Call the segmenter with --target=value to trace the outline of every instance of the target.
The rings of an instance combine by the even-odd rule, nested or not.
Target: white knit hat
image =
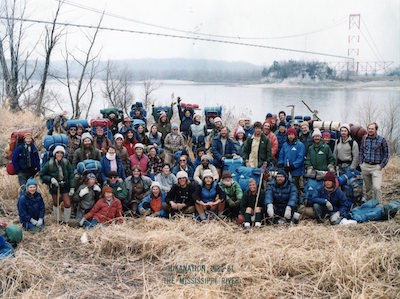
[[[340,131],[342,128],[346,128],[350,134],[350,126],[347,124],[342,124],[340,127]]]
[[[124,138],[122,134],[118,133],[114,135],[114,140],[118,140],[116,139],[121,138],[123,141]]]
[[[219,122],[223,123],[222,122],[222,119],[219,117],[215,117],[214,119],[214,123]]]
[[[134,147],[134,149],[139,148],[144,149],[144,145],[141,143],[136,143]]]
[[[321,131],[317,128],[315,128],[312,134],[312,138],[316,136],[318,136],[322,137]]]
[[[206,169],[203,173],[203,177],[202,177],[203,179],[207,177],[211,177],[213,180],[214,178],[212,171],[208,169]]]
[[[65,157],[65,150],[63,146],[58,145],[58,147],[57,145],[53,151],[53,156],[55,156],[57,152],[62,152]]]
[[[83,132],[81,139],[84,140],[87,138],[89,138],[92,142],[93,140],[93,138],[91,134],[87,132],[85,132],[84,134]]]
[[[188,176],[187,172],[183,171],[179,171],[176,176],[178,178],[176,179],[184,178],[188,179]]]
[[[159,189],[160,190],[161,190],[161,186],[159,182],[155,181],[153,182],[152,183],[150,188],[152,191],[153,187],[158,187]]]

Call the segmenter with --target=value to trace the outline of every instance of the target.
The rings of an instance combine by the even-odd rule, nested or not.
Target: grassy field
[[[160,219],[125,219],[124,225],[113,225],[86,231],[80,228],[56,225],[50,212],[51,202],[47,194],[45,200],[48,209],[45,219],[47,229],[38,233],[25,233],[24,239],[16,251],[16,258],[1,262],[0,298],[107,298],[115,297],[130,298],[140,297],[171,298],[400,298],[400,215],[390,221],[334,227],[305,220],[294,226],[269,226],[246,234],[235,224],[216,221],[201,225],[189,219],[164,220]],[[12,223],[18,223],[17,207],[18,185],[16,176],[7,176],[4,167],[0,170],[0,219]],[[398,159],[392,159],[385,170],[383,191],[385,200],[400,198],[400,163]],[[0,119],[1,146],[5,145],[12,130],[18,127],[21,119],[27,119],[32,126],[43,134],[43,123],[29,115],[10,115],[2,111],[3,119]],[[88,242],[83,244],[81,239],[85,232]],[[46,193],[46,186],[41,186],[42,193]]]

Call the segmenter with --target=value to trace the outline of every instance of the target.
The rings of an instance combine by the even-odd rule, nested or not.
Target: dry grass
[[[56,225],[48,210],[45,220],[47,225],[44,231],[36,233],[25,233],[23,243],[18,246],[15,259],[10,259],[1,263],[0,298],[103,298],[118,297],[127,298],[144,297],[167,298],[366,298],[399,298],[400,290],[400,215],[389,221],[343,226],[318,225],[310,221],[305,221],[296,226],[274,226],[244,234],[240,228],[231,223],[214,222],[201,225],[189,219],[166,220],[160,219],[127,219],[123,225],[100,226],[87,232],[89,243],[83,245],[80,240],[84,229]],[[17,207],[18,185],[16,177],[9,177],[3,168],[0,172],[0,216],[10,223],[18,223]],[[384,194],[385,198],[399,182],[400,161],[392,159],[384,174]],[[206,272],[171,273],[169,265],[205,265]],[[180,284],[179,277],[187,278],[216,278],[216,284]],[[221,272],[211,272],[211,265],[233,265],[233,273],[224,268]],[[220,280],[224,277],[238,279],[234,285],[223,285]],[[168,278],[174,279],[173,285],[166,283]],[[46,197],[46,206],[51,207],[50,199]],[[392,193],[391,197],[399,198],[398,193]]]

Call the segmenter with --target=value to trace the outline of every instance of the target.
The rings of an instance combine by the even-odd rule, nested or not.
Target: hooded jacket
[[[333,156],[332,152],[327,144],[321,140],[318,144],[313,143],[309,148],[308,152],[307,157],[304,164],[305,168],[312,167],[316,170],[324,171],[328,170],[328,165],[336,166],[335,165],[335,160]]]
[[[276,179],[272,180],[268,185],[265,195],[265,206],[272,203],[276,210],[280,211],[282,215],[282,213],[286,208],[286,206],[290,206],[294,212],[297,204],[298,191],[293,183],[291,183],[286,174],[284,184],[280,186],[277,184]]]
[[[31,151],[29,151],[25,143],[23,141],[22,143],[16,146],[13,152],[12,157],[12,163],[16,172],[20,172],[27,171],[35,172],[40,171],[40,161],[39,154],[36,147],[32,142],[31,145]],[[30,158],[31,165],[29,168],[28,164],[28,154]]]
[[[17,207],[18,205],[18,210],[20,222],[24,227],[27,227],[23,224],[30,223],[30,219],[38,220],[40,218],[44,219],[45,213],[45,205],[42,197],[40,193],[36,192],[32,195],[26,192],[19,197]]]
[[[282,165],[286,168],[289,161],[289,165],[293,165],[294,169],[290,172],[292,176],[299,176],[303,175],[304,171],[305,148],[302,142],[296,139],[291,145],[286,141],[283,145],[279,155],[278,165]]]
[[[322,205],[326,205],[326,201],[328,201],[332,204],[333,208],[332,212],[336,212],[339,211],[341,216],[345,213],[347,212],[349,205],[347,197],[339,187],[339,183],[337,179],[336,178],[335,184],[335,188],[331,193],[322,185],[318,190],[315,196],[310,199],[309,204],[312,204],[311,205],[315,203]]]

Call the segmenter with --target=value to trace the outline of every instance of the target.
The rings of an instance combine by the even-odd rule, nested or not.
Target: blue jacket
[[[103,156],[100,162],[101,162],[101,174],[102,180],[104,183],[107,179],[107,176],[110,171],[111,171],[110,160],[107,159],[106,156]],[[118,155],[117,157],[116,155],[117,166],[117,170],[119,178],[121,178],[124,180],[126,178],[122,162]]]
[[[278,186],[275,179],[270,182],[266,191],[265,196],[265,207],[269,204],[273,204],[276,209],[280,211],[285,211],[286,206],[290,206],[293,210],[296,208],[297,202],[298,191],[294,184],[290,182],[287,177],[285,182],[282,186]]]
[[[1,234],[0,237],[0,262],[8,257],[14,256],[14,250],[12,245],[8,242],[6,240]]]
[[[212,145],[212,150],[214,161],[214,165],[218,168],[222,168],[222,157],[226,157],[231,158],[232,154],[237,154],[235,145],[232,139],[228,138],[227,137],[225,148],[225,152],[223,156],[222,152],[223,154],[223,148],[221,140],[219,135],[215,137],[214,137]]]
[[[315,197],[311,198],[311,200],[310,204],[312,204],[316,203],[322,205],[326,205],[326,200],[330,201],[330,202],[333,206],[333,212],[339,211],[341,216],[342,215],[347,212],[347,210],[349,206],[347,197],[339,187],[337,181],[336,188],[332,193],[329,193],[323,186],[319,188]]]
[[[275,134],[277,138],[278,142],[278,148],[277,155],[275,156],[279,157],[280,153],[281,150],[283,145],[286,141],[286,133],[285,133],[282,135],[281,135],[278,130]]]
[[[31,168],[28,168],[27,161],[27,157],[29,153],[26,147],[24,142],[23,142],[16,146],[16,147],[13,152],[12,159],[12,163],[16,172],[18,173],[19,171],[28,170],[35,171],[40,171],[40,161],[39,154],[35,145],[32,142],[31,147],[30,157],[31,163]]]
[[[179,117],[181,121],[180,127],[180,131],[186,135],[188,135],[190,127],[193,122],[194,109],[182,109],[179,103],[177,107],[178,108],[179,116]],[[190,113],[190,117],[186,117],[184,113],[188,110]]]
[[[193,181],[194,172],[194,168],[191,165],[187,164],[187,166],[188,170],[186,171],[188,174],[189,180],[192,181]],[[172,170],[172,172],[176,177],[177,173],[181,170],[180,169],[179,165],[175,165]]]
[[[243,127],[243,128],[245,132],[245,137],[248,138],[248,137],[253,135],[254,133],[254,127],[252,126],[251,125],[250,129],[246,129],[246,127]]]
[[[29,223],[31,218],[37,220],[40,218],[44,219],[45,211],[45,207],[43,199],[40,193],[36,192],[32,197],[29,193],[25,193],[21,195],[18,201],[18,211],[21,224]]]
[[[210,189],[205,188],[202,184],[196,186],[195,196],[195,200],[197,200],[202,201],[206,203],[215,201],[218,195],[219,199],[224,200],[226,199],[226,195],[225,193],[216,182],[213,182]]]
[[[305,149],[304,144],[298,140],[293,144],[288,144],[286,141],[283,145],[279,155],[278,165],[283,164],[285,168],[287,165],[287,161],[289,161],[289,165],[293,165],[295,169],[291,171],[291,176],[299,176],[303,175],[304,171]]]
[[[139,212],[143,207],[144,203],[148,203],[146,204],[150,205],[152,198],[151,199],[151,194],[149,194],[141,201],[138,207]],[[158,212],[160,212],[159,217],[162,217],[167,218],[167,215],[163,208]],[[165,199],[166,197],[164,192],[161,192],[161,203],[162,205],[165,201]]]

